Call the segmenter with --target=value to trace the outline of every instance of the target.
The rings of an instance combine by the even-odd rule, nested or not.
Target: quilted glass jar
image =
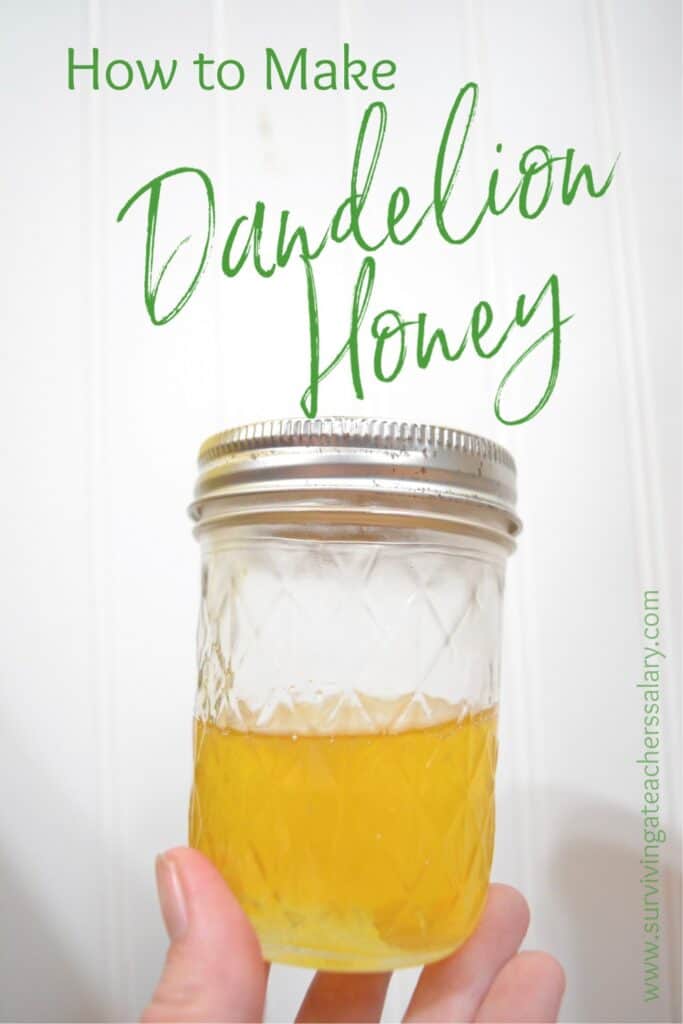
[[[252,920],[266,959],[339,971],[384,970],[441,959],[459,946],[473,930],[484,903],[493,851],[497,708],[504,568],[520,524],[515,515],[515,468],[510,455],[491,441],[445,428],[350,418],[275,421],[230,430],[209,439],[201,449],[193,515],[201,548],[201,604],[198,635],[198,684],[194,729],[195,768],[190,811],[190,842],[214,861]]]

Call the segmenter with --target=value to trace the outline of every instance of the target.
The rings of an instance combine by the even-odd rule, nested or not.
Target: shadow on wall
[[[22,766],[11,797],[2,807],[0,933],[0,1022],[100,1022],[138,1019],[158,979],[167,945],[156,897],[152,859],[158,850],[184,839],[184,829],[178,838],[178,821],[184,822],[187,800],[185,788],[168,786],[168,803],[155,797],[156,789],[139,788],[139,799],[128,807],[127,830],[117,826],[106,843],[102,838],[102,824],[95,799],[96,787],[85,787],[78,803],[56,782],[51,772],[52,758],[41,760],[31,746],[22,744],[19,733],[3,724],[0,733],[5,764]],[[105,877],[111,884],[111,893],[102,890]],[[24,808],[30,808],[30,816],[21,818]]]
[[[568,985],[563,1015],[566,1020],[590,1022],[680,1021],[680,902],[681,894],[680,837],[671,834],[660,848],[659,922],[661,929],[659,959],[659,998],[644,1002],[644,954],[646,936],[643,929],[643,823],[641,815],[608,804],[581,799],[567,792],[544,790],[541,797],[544,810],[547,865],[536,891],[540,906],[532,908],[545,944],[567,965]],[[520,799],[529,800],[527,792]]]
[[[8,861],[4,852],[0,854],[0,870],[2,881],[3,950],[0,960],[0,1019],[13,1022],[36,1021],[97,1021],[107,1018],[107,1010],[103,1004],[102,994],[94,992],[75,958],[66,951],[59,920],[51,919],[46,908],[39,905],[37,894],[30,892],[24,880]]]
[[[0,1022],[95,1022],[127,1020],[126,1005],[130,1000],[125,992],[117,992],[113,999],[105,986],[103,900],[99,881],[102,855],[94,806],[87,811],[74,805],[56,785],[30,749],[22,747],[10,729],[2,729],[2,744],[6,763],[22,765],[21,779],[14,797],[15,811],[27,806],[35,809],[30,830],[20,827],[15,834],[6,828],[0,853],[2,934],[0,960]],[[22,851],[36,835],[41,839],[40,853],[22,862]],[[68,931],[55,909],[55,903],[65,905],[73,893]],[[124,873],[125,865],[110,852],[111,859]],[[45,900],[45,893],[60,898]],[[134,889],[132,899],[140,895]]]
[[[100,991],[88,965],[79,959],[84,945],[92,943],[97,931],[98,906],[91,906],[83,913],[84,902],[98,892],[92,874],[86,878],[82,868],[92,862],[95,843],[95,824],[77,810],[57,787],[32,748],[20,744],[19,733],[4,722],[0,737],[5,765],[21,765],[9,802],[3,806],[3,836],[0,848],[0,875],[2,888],[0,958],[0,1020],[16,1022],[37,1021],[96,1021],[107,1019],[106,993]],[[84,935],[72,936],[73,949],[69,947],[63,923],[44,899],[45,891],[63,896],[73,891],[74,921],[81,921]],[[31,848],[30,862],[23,852]],[[39,837],[40,851],[34,848]],[[87,919],[95,919],[94,927]]]

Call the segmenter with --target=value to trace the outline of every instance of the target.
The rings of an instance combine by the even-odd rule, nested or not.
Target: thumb
[[[262,1019],[268,968],[263,960],[257,938],[244,912],[215,867],[198,850],[175,848],[157,858],[156,871],[161,910],[170,940],[170,945],[162,975],[151,1002],[142,1015],[142,1022],[254,1022]]]

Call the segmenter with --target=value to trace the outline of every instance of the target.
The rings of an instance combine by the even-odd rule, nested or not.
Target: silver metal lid
[[[198,458],[199,473],[190,515],[202,522],[212,506],[229,504],[231,499],[269,498],[280,502],[293,495],[312,501],[344,496],[347,503],[357,501],[367,509],[375,504],[385,509],[390,500],[447,514],[451,504],[476,506],[481,514],[488,510],[504,521],[497,528],[511,538],[518,533],[521,525],[515,514],[516,474],[514,459],[504,448],[485,438],[447,427],[356,417],[307,418],[272,420],[236,427],[210,437],[202,444]]]

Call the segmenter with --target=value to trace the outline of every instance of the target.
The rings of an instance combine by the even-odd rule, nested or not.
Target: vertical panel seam
[[[630,487],[635,531],[636,563],[642,586],[660,585],[667,601],[673,597],[668,566],[664,557],[664,532],[662,518],[662,489],[658,462],[650,367],[636,338],[646,339],[632,182],[627,161],[622,161],[618,171],[621,181],[622,200],[617,211],[614,204],[608,207],[608,232],[614,293],[616,298],[620,350],[617,354],[619,376],[626,413],[625,436],[630,458]],[[612,5],[605,0],[595,5],[589,4],[589,34],[595,67],[604,133],[612,148],[624,137],[624,122],[617,79],[617,58]],[[678,805],[678,773],[669,741],[662,754],[671,795],[665,805],[669,816]],[[662,690],[669,722],[678,721],[679,707],[675,686],[670,684]],[[676,1003],[674,969],[668,972],[668,1007]],[[673,918],[669,916],[669,953],[675,951]],[[661,882],[665,891],[670,885],[670,873],[666,871]]]

